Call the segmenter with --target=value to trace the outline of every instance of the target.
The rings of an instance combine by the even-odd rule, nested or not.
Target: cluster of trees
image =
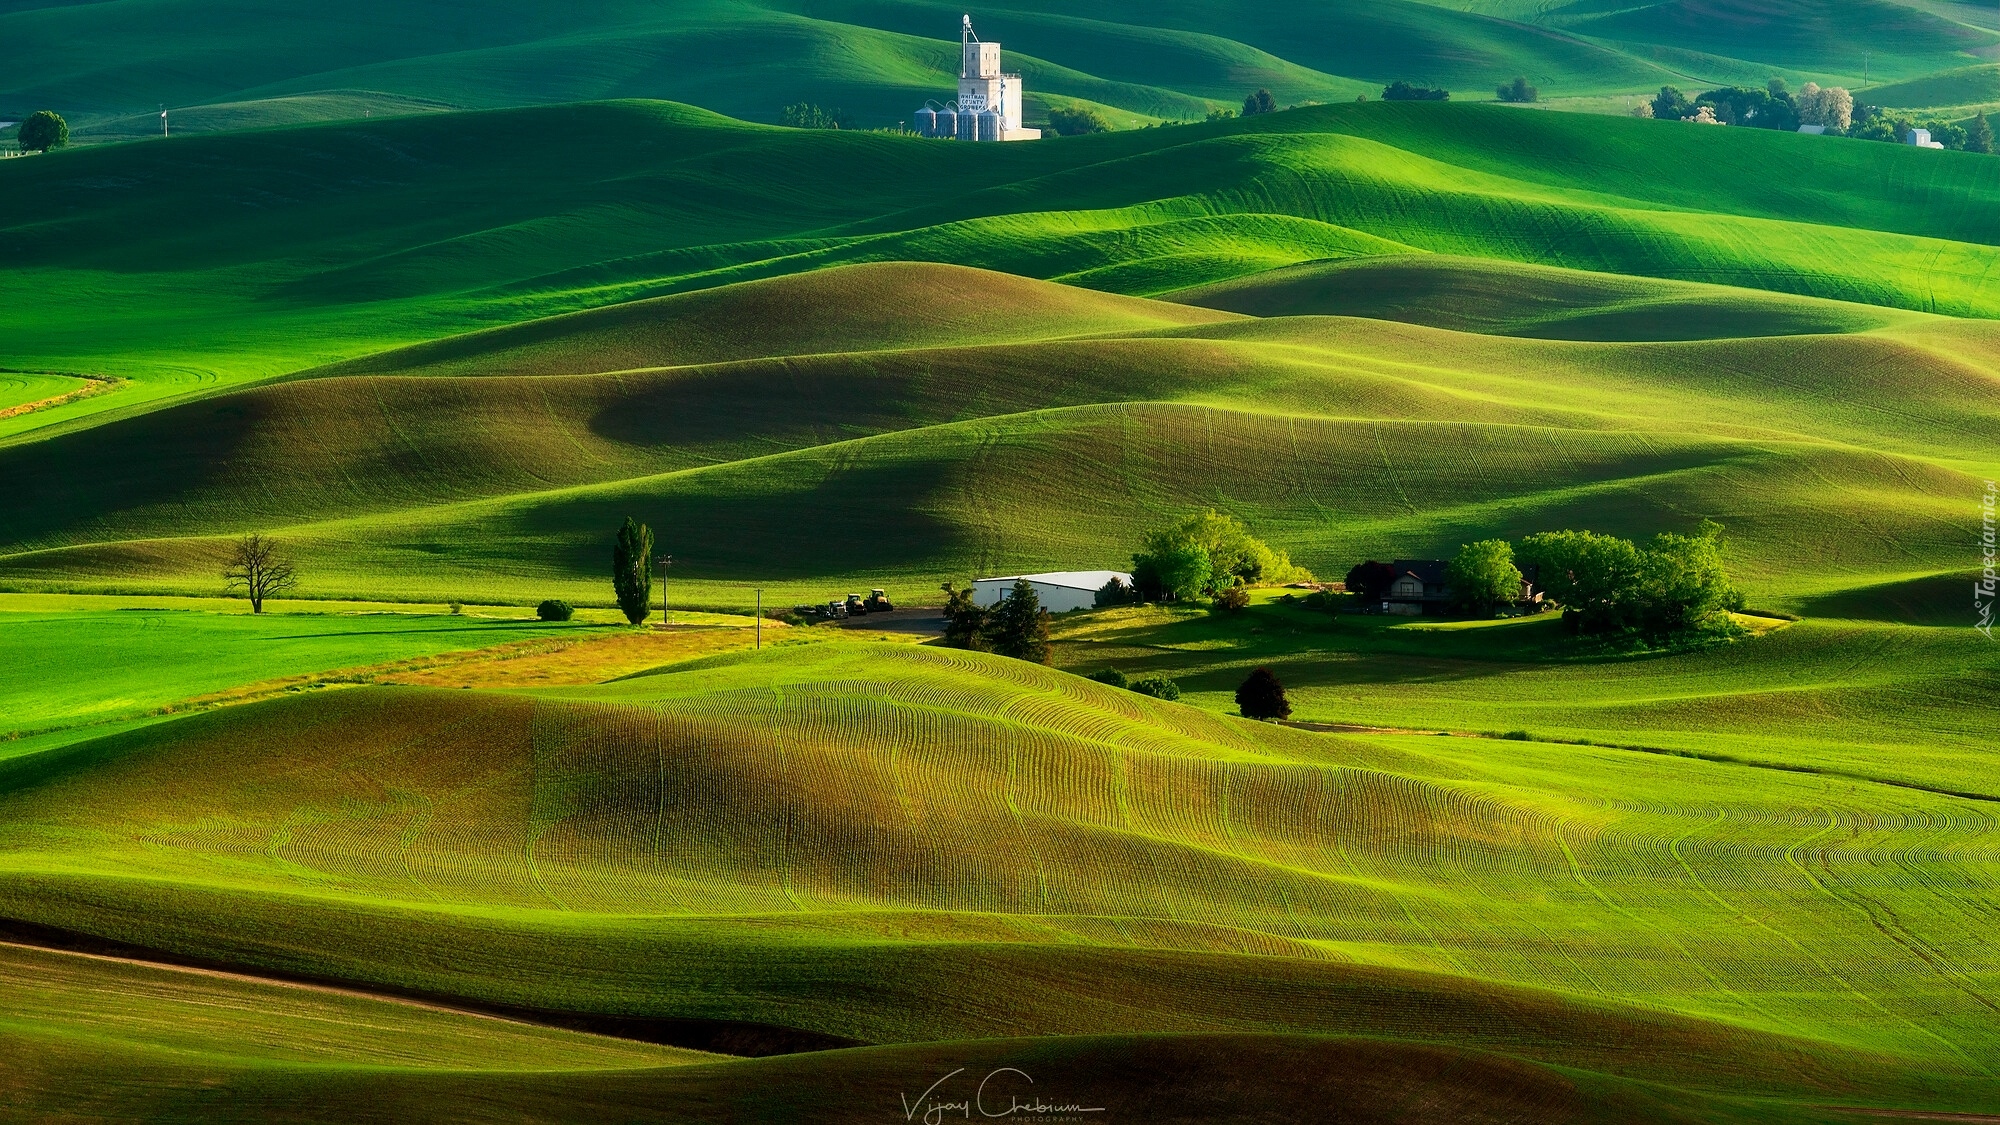
[[[1947,149],[1989,154],[1996,152],[1993,130],[1985,113],[1978,114],[1964,126],[1933,117],[1920,122],[1906,115],[1894,115],[1879,107],[1861,106],[1854,110],[1852,123],[1845,134],[1859,139],[1904,143],[1913,129],[1922,128],[1929,132],[1932,140]]]
[[[1109,123],[1097,110],[1087,107],[1055,107],[1048,111],[1048,127],[1059,136],[1072,136],[1107,132],[1111,129]]]
[[[1702,92],[1691,100],[1677,88],[1664,85],[1657,96],[1640,108],[1640,116],[1705,124],[1732,125],[1792,131],[1802,126],[1820,126],[1830,134],[1896,143],[1905,142],[1914,128],[1928,129],[1933,140],[1946,148],[1985,153],[1995,152],[1992,128],[1982,112],[1964,126],[1935,117],[1921,122],[1870,105],[1857,106],[1851,93],[1842,87],[1823,87],[1809,81],[1794,96],[1783,79],[1772,79],[1765,88],[1730,86]]]
[[[20,125],[17,134],[17,144],[21,151],[43,153],[69,144],[69,129],[64,119],[54,111],[42,110],[31,115]]]
[[[1527,537],[1520,546],[1519,557],[1537,565],[1540,583],[1546,594],[1562,606],[1565,622],[1576,632],[1595,634],[1633,632],[1651,638],[1728,628],[1727,613],[1743,608],[1743,598],[1730,582],[1724,564],[1723,527],[1706,519],[1692,536],[1663,532],[1643,546],[1621,538],[1582,531],[1550,532]]]
[[[1267,89],[1260,89],[1245,97],[1240,114],[1245,117],[1276,112],[1279,108],[1271,92]]]
[[[1449,90],[1413,85],[1407,81],[1399,80],[1384,88],[1381,96],[1384,101],[1448,101],[1450,97]]]
[[[1799,125],[1815,125],[1824,127],[1830,131],[1846,132],[1852,124],[1854,101],[1851,93],[1843,87],[1820,87],[1817,83],[1806,82],[1794,102]]]
[[[970,589],[962,589],[949,581],[942,586],[947,598],[943,613],[946,623],[943,643],[949,647],[993,653],[1044,665],[1051,663],[1048,611],[1043,609],[1032,584],[1020,579],[995,606],[978,606]]]
[[[782,108],[779,122],[786,127],[806,129],[849,129],[853,127],[850,118],[839,108],[824,108],[812,103],[800,102]]]
[[[1250,534],[1242,522],[1229,515],[1206,509],[1144,536],[1141,550],[1133,555],[1133,589],[1100,591],[1100,604],[1116,604],[1118,600],[1191,601],[1206,597],[1228,598],[1230,609],[1247,605],[1247,594],[1228,596],[1230,589],[1262,584],[1312,580],[1309,572],[1293,564],[1285,552],[1273,549]]]
[[[1693,535],[1663,533],[1644,544],[1583,530],[1531,534],[1517,545],[1496,538],[1467,544],[1447,564],[1445,578],[1456,611],[1481,616],[1520,602],[1524,565],[1535,567],[1537,583],[1545,597],[1561,607],[1564,621],[1574,631],[1587,634],[1636,633],[1652,640],[1692,632],[1728,630],[1728,613],[1743,608],[1742,595],[1731,585],[1725,569],[1721,525],[1705,520]],[[1397,573],[1390,565],[1370,560],[1348,571],[1345,588],[1361,602],[1376,602],[1387,596]]]
[[[1499,101],[1510,103],[1532,103],[1539,101],[1539,91],[1537,87],[1530,85],[1524,76],[1517,76],[1511,82],[1497,88],[1496,95]]]

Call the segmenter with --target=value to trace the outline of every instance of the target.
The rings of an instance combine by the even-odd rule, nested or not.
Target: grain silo
[[[1039,139],[1041,130],[1025,128],[1021,125],[1022,84],[1019,75],[1002,72],[1000,44],[980,41],[973,31],[969,14],[962,16],[961,35],[961,67],[957,100],[945,109],[934,111],[927,107],[918,111],[915,121],[916,131],[923,136],[992,141]]]

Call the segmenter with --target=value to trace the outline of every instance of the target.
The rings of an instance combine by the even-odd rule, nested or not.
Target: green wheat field
[[[2000,157],[1632,115],[1660,87],[1845,85],[1860,103],[1958,122],[2000,108],[2000,9],[1948,0],[1150,2],[1020,0],[974,17],[1023,75],[1030,117],[1087,108],[1111,131],[1015,144],[946,144],[898,128],[955,80],[958,10],[922,0],[347,4],[0,0],[0,122],[61,111],[70,146],[0,161],[0,1119],[41,1122],[900,1122],[1000,1118],[1039,1122],[2000,1122],[2000,650],[1978,626],[1983,499],[2000,473]],[[1582,643],[1552,614],[1482,621],[1334,614],[1268,586],[1241,612],[1151,603],[1056,615],[1049,666],[943,646],[927,633],[782,621],[777,611],[880,587],[905,606],[941,605],[943,582],[1053,570],[1127,569],[1147,532],[1213,507],[1328,581],[1365,558],[1447,559],[1465,542],[1576,528],[1639,539],[1719,521],[1745,612],[1716,644],[1627,649]],[[608,580],[613,534],[630,515],[671,555],[672,628],[626,625]],[[254,615],[221,578],[232,544],[259,532],[296,560],[299,586]],[[1258,667],[1283,678],[1293,723],[1243,719],[1233,692]],[[1087,679],[1111,669],[1179,684],[1170,702]],[[846,129],[776,125],[801,100],[843,110]],[[1395,79],[1452,88],[1449,102],[1381,101]],[[1266,87],[1283,112],[1210,118]],[[1537,105],[1493,102],[1517,73],[1542,88]]]

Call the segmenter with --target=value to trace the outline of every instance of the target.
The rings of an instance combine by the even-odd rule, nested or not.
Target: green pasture
[[[256,682],[501,644],[590,626],[454,615],[393,613],[267,612],[262,615],[148,607],[144,598],[129,608],[41,612],[19,610],[0,599],[0,722],[15,741],[0,740],[0,753],[36,750],[81,737],[80,728],[144,717],[186,700]]]
[[[0,900],[8,916],[254,966],[545,1009],[773,1023],[871,1043],[1060,1034],[1267,1032],[1362,1035],[1444,1046],[1469,1040],[1527,1060],[1722,1100],[1756,1098],[1778,1119],[1830,1103],[1992,1111],[1994,965],[1982,918],[1993,893],[1992,819],[1984,802],[1863,780],[1621,750],[1466,738],[1324,735],[1242,722],[994,657],[899,645],[821,644],[703,660],[611,684],[522,695],[358,687],[191,715],[15,763],[0,784]]]

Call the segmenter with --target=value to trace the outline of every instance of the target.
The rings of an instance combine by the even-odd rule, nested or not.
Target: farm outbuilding
[[[1026,580],[1032,585],[1043,608],[1053,613],[1094,606],[1096,592],[1115,577],[1130,586],[1133,578],[1128,572],[1103,571],[1057,572],[976,579],[971,592],[975,603],[984,606],[996,605],[1011,589],[1017,581]]]

